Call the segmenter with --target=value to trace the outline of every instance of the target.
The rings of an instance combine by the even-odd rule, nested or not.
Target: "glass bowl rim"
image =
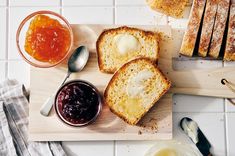
[[[72,127],[83,127],[88,125],[94,122],[100,114],[102,109],[102,97],[99,91],[94,85],[89,82],[84,80],[79,80],[80,79],[76,80],[71,80],[67,82],[58,88],[57,92],[54,99],[54,109],[58,118],[65,124]],[[80,124],[74,124],[70,122],[65,119],[64,118],[61,114],[58,107],[57,101],[58,95],[62,89],[66,86],[70,84],[72,84],[73,83],[82,83],[87,85],[93,89],[94,89],[98,97],[98,110],[93,118],[92,118],[88,121],[84,123]]]
[[[23,19],[18,28],[16,34],[16,43],[18,51],[25,61],[31,65],[36,67],[43,68],[48,68],[53,67],[59,64],[65,60],[69,54],[73,46],[73,32],[71,26],[67,20],[62,16],[59,14],[52,11],[46,10],[40,10],[42,11],[37,11],[30,14]],[[39,15],[40,14],[47,14],[55,16],[62,20],[66,25],[66,28],[69,30],[71,43],[70,44],[69,48],[66,52],[66,53],[62,59],[55,63],[47,65],[40,65],[29,60],[23,53],[20,47],[19,42],[19,38],[21,31],[25,24],[28,20],[37,15]]]

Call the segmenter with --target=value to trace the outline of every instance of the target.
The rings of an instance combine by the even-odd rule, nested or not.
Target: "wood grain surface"
[[[168,139],[172,139],[172,98],[170,94],[165,95],[150,111],[140,122],[138,126],[133,126],[129,125],[110,112],[109,108],[104,104],[101,114],[95,122],[87,127],[79,128],[70,127],[64,124],[60,121],[55,113],[54,108],[51,112],[49,117],[42,116],[39,112],[40,107],[49,96],[56,91],[63,78],[66,74],[66,61],[58,67],[53,68],[43,69],[31,67],[30,78],[31,95],[30,99],[29,124],[29,139],[35,141],[68,141],[91,140],[147,140]],[[80,79],[88,81],[95,85],[100,91],[102,93],[112,75],[101,73],[98,68],[95,44],[97,38],[104,28],[114,27],[115,26],[93,25],[73,25],[73,30],[75,39],[74,42],[74,48],[83,45],[87,46],[90,52],[90,57],[88,63],[82,72],[71,75],[70,79]],[[165,38],[161,43],[161,51],[165,54],[161,57],[170,57],[171,51],[165,53],[168,45],[167,40],[170,40],[171,30],[169,26],[137,26],[140,28],[148,30],[164,32]]]

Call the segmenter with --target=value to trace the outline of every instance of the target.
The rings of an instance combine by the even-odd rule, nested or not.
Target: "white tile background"
[[[55,0],[51,1],[45,0],[36,1],[28,0],[0,0],[0,20],[1,18],[0,30],[0,82],[6,78],[15,78],[29,87],[29,65],[24,62],[19,56],[15,44],[15,33],[20,21],[27,15],[36,10],[52,10],[63,14],[68,20],[71,23],[104,24],[137,24],[152,25],[161,24],[159,25],[169,24],[173,27],[180,28],[185,28],[187,24],[187,19],[190,7],[186,9],[184,18],[179,20],[174,19],[153,11],[147,7],[144,0],[63,0]],[[190,140],[181,132],[178,126],[178,122],[182,117],[189,116],[197,122],[202,130],[204,132],[214,148],[214,155],[219,156],[235,156],[235,123],[235,106],[226,100],[217,98],[200,97],[192,96],[175,95],[173,99],[174,103],[173,102],[174,139],[184,142],[192,144]],[[95,155],[110,156],[141,156],[157,141],[109,141],[103,142],[98,141],[94,142],[63,142],[63,145],[70,156],[91,156]],[[217,67],[223,65],[219,63],[210,63],[205,67]],[[185,63],[176,64],[177,68],[185,68]],[[196,63],[192,67],[201,68],[200,63]],[[231,65],[235,66],[235,62],[231,64],[223,64],[226,66]]]

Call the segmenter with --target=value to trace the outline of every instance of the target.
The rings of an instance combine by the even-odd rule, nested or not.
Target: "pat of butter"
[[[182,126],[184,130],[192,140],[195,144],[198,143],[199,139],[198,138],[198,127],[197,123],[196,123],[193,121],[187,121],[185,118],[182,123]]]
[[[127,93],[128,95],[133,97],[141,95],[144,91],[145,85],[144,86],[144,81],[149,79],[155,75],[150,71],[148,70],[143,70],[139,72],[135,75],[129,79],[127,86]]]
[[[128,34],[118,34],[114,37],[114,41],[117,48],[120,54],[124,54],[130,52],[138,50],[139,45],[139,41],[132,35]]]

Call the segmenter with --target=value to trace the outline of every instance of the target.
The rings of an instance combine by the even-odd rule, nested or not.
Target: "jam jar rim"
[[[55,12],[47,10],[39,10],[41,11],[36,11],[30,14],[23,19],[17,29],[16,34],[16,43],[17,49],[21,57],[29,64],[35,67],[42,68],[48,68],[56,66],[62,63],[69,55],[73,47],[74,38],[72,29],[71,25],[66,18],[59,14]],[[57,62],[52,64],[48,63],[45,66],[44,62],[39,61],[37,62],[41,62],[43,64],[37,63],[31,60],[27,57],[25,55],[25,50],[21,49],[20,43],[20,39],[21,31],[27,22],[30,22],[28,21],[37,15],[50,15],[54,16],[63,21],[65,25],[69,32],[70,38],[70,43],[69,48],[66,52],[63,58],[62,58],[58,61]]]
[[[65,83],[61,86],[59,88],[56,94],[54,101],[54,109],[56,113],[58,118],[65,124],[69,126],[76,127],[83,127],[88,125],[92,123],[96,120],[100,113],[102,109],[102,100],[101,95],[99,91],[94,85],[87,81],[83,80],[71,80]],[[68,121],[64,118],[59,110],[57,101],[58,95],[64,87],[70,85],[68,84],[73,84],[71,83],[76,83],[80,84],[82,83],[87,85],[92,89],[94,90],[97,95],[98,99],[98,109],[94,117],[90,119],[90,120],[83,123],[75,124]]]

